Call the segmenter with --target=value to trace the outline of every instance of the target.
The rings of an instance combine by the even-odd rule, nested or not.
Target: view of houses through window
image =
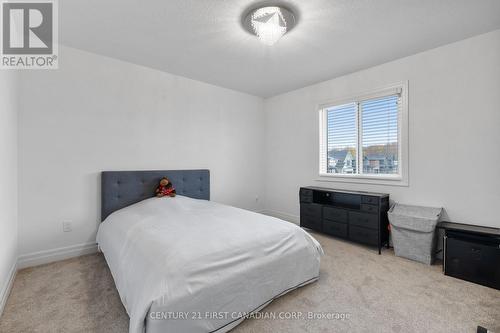
[[[326,108],[326,148],[327,152],[326,161],[327,165],[325,171],[330,174],[399,174],[398,147],[398,129],[399,95],[391,95],[384,97],[372,99]]]

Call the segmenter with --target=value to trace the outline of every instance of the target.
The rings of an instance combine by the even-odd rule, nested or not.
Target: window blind
[[[391,174],[398,173],[398,125],[399,103],[399,95],[393,95],[385,97],[364,101],[359,104],[361,119],[361,143],[363,174],[376,174],[380,173],[387,174]]]
[[[327,168],[327,172],[332,173],[338,173],[351,174],[357,172],[357,143],[358,139],[357,120],[357,103],[350,103],[348,104],[332,107],[327,109],[327,159],[328,163]]]
[[[401,110],[400,95],[399,91],[393,92],[389,95],[378,96],[340,105],[326,107],[321,110],[320,135],[320,172],[334,174],[399,174],[399,132],[398,123]]]

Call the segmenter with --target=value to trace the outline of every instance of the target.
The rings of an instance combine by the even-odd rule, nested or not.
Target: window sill
[[[400,175],[396,176],[359,175],[337,174],[319,174],[319,178],[315,179],[315,181],[322,182],[339,182],[348,183],[369,184],[373,185],[394,186],[401,186],[405,187],[409,186],[408,180],[401,176]]]

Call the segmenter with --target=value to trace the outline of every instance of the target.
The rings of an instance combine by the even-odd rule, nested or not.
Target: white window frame
[[[408,81],[398,83],[393,84],[368,92],[359,94],[355,96],[339,99],[318,104],[316,109],[319,114],[319,158],[318,163],[319,177],[317,181],[323,181],[343,182],[382,185],[409,186],[409,151],[408,128],[409,113],[408,106]],[[389,174],[337,174],[325,172],[323,168],[327,163],[326,159],[327,155],[327,114],[326,109],[336,106],[351,103],[359,103],[368,100],[392,95],[398,93],[400,94],[400,111],[398,115],[398,165],[399,173],[391,175]],[[363,167],[361,155],[362,151],[357,146],[357,166],[358,170]],[[356,124],[358,131],[358,145],[361,140],[362,130],[359,125],[361,115],[358,113]]]

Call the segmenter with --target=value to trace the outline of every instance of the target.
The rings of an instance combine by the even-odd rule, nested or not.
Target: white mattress
[[[100,225],[97,236],[97,241],[109,266],[122,301],[130,317],[130,333],[149,332],[226,332],[242,321],[244,315],[263,307],[276,297],[302,285],[316,280],[319,275],[320,258],[322,250],[318,242],[298,226],[275,218],[212,202],[179,196],[173,198],[150,198],[115,212]]]

